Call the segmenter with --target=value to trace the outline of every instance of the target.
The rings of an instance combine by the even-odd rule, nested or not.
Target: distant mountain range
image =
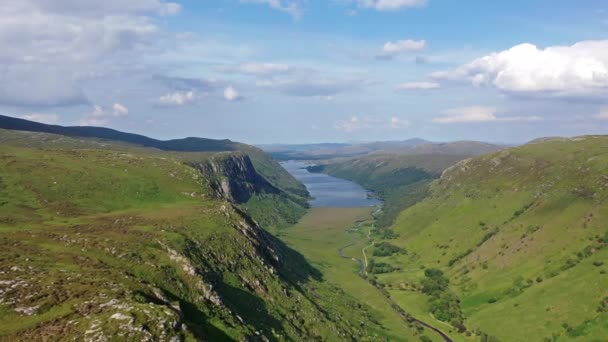
[[[504,145],[492,144],[483,142],[469,141],[462,141],[443,143],[433,142],[419,138],[414,138],[401,141],[385,141],[362,143],[335,143],[305,144],[291,145],[287,144],[261,145],[257,146],[271,154],[275,159],[282,160],[287,160],[291,159],[300,160],[315,160],[328,159],[340,157],[355,157],[378,153],[395,153],[408,155],[427,154],[438,154],[468,156],[479,155],[499,150],[505,147]]]

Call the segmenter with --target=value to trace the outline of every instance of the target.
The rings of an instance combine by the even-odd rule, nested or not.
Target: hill
[[[442,154],[418,154],[376,153],[367,156],[351,158],[340,158],[323,161],[316,165],[308,168],[312,172],[322,172],[340,178],[351,180],[374,192],[384,203],[382,210],[376,214],[376,224],[380,227],[389,227],[401,211],[425,197],[430,183],[441,175],[442,170],[469,156]]]
[[[432,314],[435,319],[447,322],[456,327],[465,335],[478,334],[486,340],[517,341],[602,341],[608,334],[608,271],[607,267],[608,257],[608,136],[588,136],[586,137],[539,140],[521,147],[512,148],[462,161],[444,171],[440,179],[431,184],[427,198],[401,212],[392,228],[396,234],[390,239],[382,239],[381,231],[377,232],[373,263],[383,265],[382,272],[370,271],[372,279],[386,289],[400,305],[418,316]]]
[[[118,142],[135,146],[153,148],[164,151],[183,152],[207,152],[240,151],[249,155],[257,171],[277,187],[305,198],[308,194],[304,186],[296,180],[268,155],[261,150],[252,146],[227,140],[217,140],[193,137],[163,141],[136,134],[122,132],[108,128],[81,126],[67,127],[55,125],[51,125],[0,115],[0,129],[29,132],[48,133],[77,139],[82,138],[98,142],[97,146],[103,145],[104,141],[114,145]],[[22,135],[22,143],[31,143],[29,137]],[[81,143],[74,143],[71,147],[78,148]]]
[[[263,230],[253,219],[239,204],[258,194],[274,194],[279,190],[252,169],[251,160],[242,152],[224,152],[193,155],[162,151],[130,145],[122,151],[117,144],[87,140],[82,141],[53,134],[20,132],[2,130],[0,148],[0,339],[14,341],[39,340],[211,340],[215,341],[344,340],[376,340],[385,334],[367,307],[327,281],[297,253]],[[43,140],[49,147],[26,147],[21,144],[40,145]],[[58,148],[62,145],[75,146],[80,148]],[[104,149],[90,149],[101,144]]]

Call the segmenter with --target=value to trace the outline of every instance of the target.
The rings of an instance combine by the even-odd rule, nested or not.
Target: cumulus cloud
[[[407,40],[400,40],[394,42],[390,41],[384,44],[380,53],[376,57],[379,59],[391,59],[399,55],[404,53],[421,51],[426,48],[426,40],[413,40],[409,39]]]
[[[605,96],[608,89],[608,40],[601,41],[582,41],[570,46],[552,46],[543,49],[531,44],[521,44],[504,51],[489,54],[452,70],[433,73],[433,78],[440,79],[466,81],[476,86],[491,86],[506,92],[554,96]]]
[[[31,113],[29,114],[21,115],[20,118],[27,120],[43,123],[48,124],[57,124],[60,120],[60,119],[59,115],[55,114],[32,113]]]
[[[366,8],[371,8],[380,11],[395,11],[408,8],[424,6],[427,2],[426,0],[358,0],[359,5]]]
[[[435,82],[410,82],[408,83],[404,83],[400,84],[395,88],[399,91],[424,90],[429,90],[441,88],[439,84]]]
[[[297,20],[301,18],[303,14],[303,10],[301,5],[298,1],[280,0],[241,0],[242,3],[264,4],[276,10],[284,12],[290,15]]]
[[[367,116],[361,117],[354,115],[347,120],[343,120],[335,122],[334,127],[336,130],[349,133],[365,130],[380,130],[404,128],[408,127],[411,125],[409,121],[395,116],[388,118],[380,118]]]
[[[225,88],[223,94],[225,100],[231,102],[241,99],[241,97],[236,89],[232,86],[229,86]]]
[[[163,106],[183,106],[191,104],[195,101],[196,97],[195,93],[192,91],[185,91],[181,92],[177,91],[175,92],[169,93],[162,96],[158,99],[158,103]]]
[[[119,103],[115,103],[108,111],[104,107],[97,105],[94,106],[92,112],[91,112],[80,119],[80,126],[105,126],[109,124],[113,118],[127,117],[129,111],[127,107]]]
[[[450,109],[443,112],[444,116],[433,119],[434,122],[442,124],[484,122],[528,122],[541,121],[542,118],[535,116],[508,116],[498,117],[496,116],[497,108],[489,106],[472,106],[468,107]]]
[[[174,15],[179,13],[182,8],[179,3],[154,0],[132,0],[128,1],[118,0],[91,1],[91,0],[80,1],[76,0],[24,0],[34,5],[38,8],[46,12],[64,14],[76,14],[101,15],[116,14],[133,13],[137,14],[154,13],[161,15]]]
[[[0,59],[0,104],[18,106],[70,106],[90,103],[83,88],[83,80],[102,77],[112,72],[123,75],[139,59],[133,56],[155,49],[160,31],[155,18],[164,15],[176,14],[181,7],[176,3],[164,2],[157,0],[108,1],[42,0],[5,0],[0,7]]]

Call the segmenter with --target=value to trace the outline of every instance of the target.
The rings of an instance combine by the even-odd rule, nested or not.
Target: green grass
[[[41,148],[0,145],[0,340],[57,340],[114,338],[118,340],[168,339],[172,337],[188,340],[237,340],[252,339],[260,333],[272,341],[291,340],[375,340],[371,332],[381,329],[363,303],[323,279],[321,274],[297,253],[267,233],[225,200],[217,197],[210,185],[210,175],[202,174],[177,155],[135,151]]]
[[[400,283],[419,284],[423,276],[422,267],[440,268],[450,277],[450,289],[459,296],[469,332],[480,330],[503,341],[540,341],[544,339],[594,341],[600,341],[608,335],[608,315],[596,311],[601,299],[607,295],[608,281],[605,264],[608,248],[601,239],[608,231],[608,207],[606,203],[608,196],[608,137],[587,137],[579,139],[536,143],[483,156],[459,164],[445,172],[441,179],[433,183],[428,198],[402,212],[393,227],[399,237],[389,242],[407,250],[409,255],[380,258],[399,265],[403,270],[378,276],[379,282],[397,289]],[[419,312],[426,310],[418,295],[395,296],[402,307],[418,308]]]
[[[416,341],[420,339],[415,332],[391,307],[386,297],[366,280],[358,275],[359,265],[353,260],[343,258],[339,256],[339,248],[350,246],[344,250],[345,256],[363,259],[362,248],[368,245],[366,226],[353,230],[356,221],[370,220],[371,208],[312,208],[299,223],[292,227],[279,230],[275,233],[290,246],[301,253],[316,267],[322,272],[324,278],[331,283],[338,284],[346,293],[360,301],[370,308],[370,314],[385,328],[380,330],[374,330],[373,333],[390,340],[408,341]],[[433,332],[425,331],[426,335],[435,338]]]

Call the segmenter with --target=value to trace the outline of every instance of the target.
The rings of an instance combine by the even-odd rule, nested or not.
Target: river
[[[310,202],[311,207],[364,207],[373,206],[381,203],[381,201],[368,197],[369,191],[354,182],[319,173],[311,173],[305,167],[312,165],[307,163],[299,161],[286,161],[280,163],[284,168],[297,179],[305,185],[313,198]]]

